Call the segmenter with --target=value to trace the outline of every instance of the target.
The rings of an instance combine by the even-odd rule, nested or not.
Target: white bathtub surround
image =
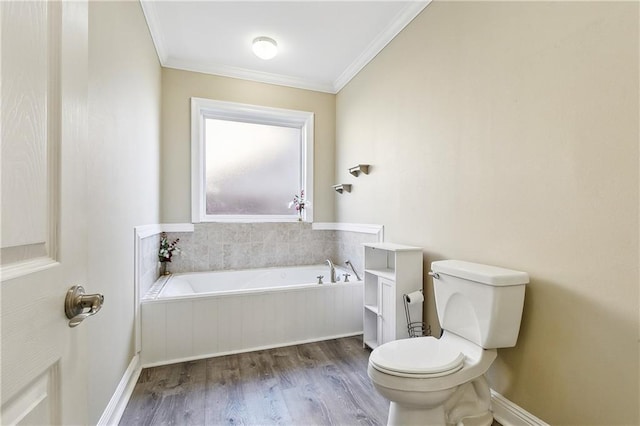
[[[136,285],[139,290],[139,295],[145,295],[159,276],[159,267],[158,254],[160,241],[158,235],[164,232],[193,232],[193,224],[157,224],[151,225],[139,226],[134,228],[134,254],[135,258],[134,263],[134,267],[136,278]]]
[[[134,261],[135,311],[136,337],[135,341],[136,353],[141,352],[141,316],[140,301],[159,276],[159,263],[157,257],[160,232],[167,232],[171,238],[181,238],[182,253],[174,258],[171,267],[174,272],[208,271],[212,269],[226,269],[255,268],[280,265],[270,265],[273,256],[284,265],[298,263],[290,260],[291,253],[304,264],[321,263],[330,258],[340,265],[349,258],[360,273],[363,269],[361,244],[365,242],[383,241],[383,227],[379,225],[368,225],[337,223],[261,223],[257,224],[239,223],[201,223],[196,226],[190,223],[138,225],[134,230],[135,240]],[[256,255],[243,251],[249,247],[256,250]],[[310,246],[312,250],[306,251],[299,248]]]
[[[147,293],[151,287],[156,281],[159,275],[159,268],[158,253],[160,241],[158,235],[162,232],[193,232],[193,224],[154,224],[148,225],[138,226],[134,228],[134,296],[135,300],[134,311],[136,335],[135,343],[136,353],[140,352],[140,298]]]
[[[256,274],[253,278],[241,277],[243,282],[254,282],[258,286],[239,291],[226,289],[217,294],[211,292],[212,288],[201,288],[207,281],[206,276],[227,282],[223,275],[229,274],[229,280],[236,280],[235,272],[223,272],[175,275],[167,281],[168,286],[174,279],[185,292],[163,289],[142,302],[142,363],[144,367],[188,360],[348,336],[362,334],[362,282],[317,285],[314,276],[328,272],[326,265],[319,265],[315,271],[312,267],[271,269],[250,272]],[[313,277],[311,283],[280,287],[263,288],[266,278],[265,272],[277,277],[302,273]],[[170,298],[162,298],[161,293],[171,294]],[[237,288],[245,284],[235,283],[232,288]]]
[[[158,242],[157,238],[155,235],[149,236],[140,240],[140,253],[141,259],[140,268],[141,290],[141,294],[145,294],[149,287],[154,283],[158,276]]]
[[[323,263],[328,257],[341,266],[347,258],[352,261],[359,273],[363,270],[362,243],[383,240],[383,227],[379,225],[369,225],[334,223],[317,223],[311,224],[303,223],[202,223],[198,224],[182,223],[143,225],[135,228],[135,273],[134,277],[135,291],[136,353],[142,350],[140,296],[146,294],[158,277],[159,265],[157,254],[161,232],[167,232],[170,238],[180,238],[181,253],[173,258],[170,271],[184,272],[250,268],[285,265]]]

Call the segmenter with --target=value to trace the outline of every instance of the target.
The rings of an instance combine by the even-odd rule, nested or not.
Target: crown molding
[[[162,65],[167,68],[210,74],[258,82],[284,86],[301,89],[330,93],[335,94],[334,87],[332,83],[294,77],[271,73],[250,70],[242,68],[223,65],[202,66],[202,64],[190,63],[186,61],[172,58],[168,58]]]
[[[334,82],[334,93],[338,93],[353,78],[381,51],[426,7],[432,2],[430,0],[424,1],[415,1],[408,3],[406,7],[398,13],[396,17],[343,72]]]
[[[336,94],[354,77],[385,47],[426,7],[430,4],[432,0],[411,1],[397,14],[395,18],[340,75],[335,81],[321,81],[258,71],[218,64],[208,66],[168,56],[158,19],[154,0],[139,0],[161,65],[162,67],[222,76],[307,90]]]
[[[167,54],[163,36],[159,30],[160,26],[153,0],[140,0],[140,4],[155,48],[159,60],[161,65],[164,66],[167,58]]]

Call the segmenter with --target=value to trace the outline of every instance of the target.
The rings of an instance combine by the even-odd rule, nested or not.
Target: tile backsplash
[[[174,255],[167,268],[172,272],[198,272],[203,271],[319,264],[330,258],[336,264],[343,265],[348,258],[362,277],[363,267],[363,252],[362,243],[378,241],[378,235],[358,232],[333,230],[313,230],[311,224],[303,222],[295,223],[202,223],[194,225],[194,232],[173,232],[167,233],[169,240],[180,239],[178,246],[182,252]],[[156,254],[159,244],[159,236],[155,235]]]

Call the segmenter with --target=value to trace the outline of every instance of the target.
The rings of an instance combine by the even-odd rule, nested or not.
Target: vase
[[[169,262],[161,262],[160,270],[160,274],[161,276],[165,275],[169,275],[170,273],[167,267],[167,263]]]

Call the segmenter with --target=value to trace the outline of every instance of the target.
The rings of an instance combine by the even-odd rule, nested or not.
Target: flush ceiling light
[[[267,60],[272,58],[276,55],[278,50],[276,41],[271,38],[267,37],[258,37],[253,40],[253,44],[252,48],[255,55],[262,59]]]

